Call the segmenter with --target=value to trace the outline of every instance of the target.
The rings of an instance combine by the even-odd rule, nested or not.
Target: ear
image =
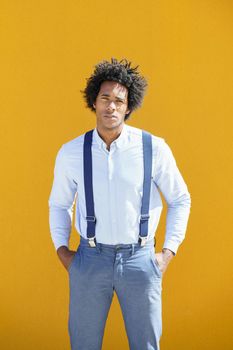
[[[94,103],[93,102],[93,107],[96,108]]]

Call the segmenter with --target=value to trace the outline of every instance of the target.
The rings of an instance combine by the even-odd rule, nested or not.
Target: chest
[[[144,170],[143,165],[143,153],[141,147],[132,147],[129,149],[121,150],[117,150],[114,152],[93,152],[93,182],[103,186],[109,182],[109,181],[113,181],[124,188],[128,186],[141,187],[143,183]]]

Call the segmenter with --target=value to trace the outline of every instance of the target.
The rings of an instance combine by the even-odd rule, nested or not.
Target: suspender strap
[[[141,211],[140,221],[139,238],[140,242],[141,240],[141,245],[144,245],[148,235],[148,227],[149,213],[150,195],[151,185],[152,163],[152,139],[151,134],[143,130],[142,130],[143,152],[144,174],[143,189],[143,193]]]
[[[86,198],[86,211],[87,217],[86,215],[87,225],[87,238],[89,239],[89,243],[91,238],[92,244],[93,244],[95,240],[95,228],[96,220],[94,210],[93,188],[92,169],[92,142],[93,130],[90,130],[85,134],[84,141],[83,156],[84,174],[85,200]]]
[[[84,177],[85,196],[86,202],[86,207],[87,233],[87,237],[89,241],[90,246],[95,247],[96,245],[95,231],[96,219],[94,209],[93,189],[92,166],[92,144],[93,130],[89,130],[84,137],[83,155]],[[143,153],[144,176],[143,185],[143,191],[141,211],[140,221],[139,236],[139,240],[141,243],[141,245],[145,245],[148,234],[149,207],[150,201],[151,180],[152,168],[152,139],[151,134],[143,130],[142,131]]]

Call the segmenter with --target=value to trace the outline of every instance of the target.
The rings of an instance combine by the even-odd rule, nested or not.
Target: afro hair
[[[144,77],[140,76],[137,70],[138,66],[134,67],[135,68],[131,67],[131,63],[125,59],[119,61],[115,58],[111,58],[111,62],[104,60],[96,65],[93,73],[90,77],[86,79],[87,83],[86,88],[81,92],[83,96],[86,103],[86,107],[92,109],[90,110],[95,111],[93,104],[95,101],[99,92],[101,84],[105,81],[115,81],[125,86],[128,90],[128,107],[131,111],[125,115],[125,120],[127,120],[132,112],[133,111],[141,106],[145,93],[147,85],[147,81]]]

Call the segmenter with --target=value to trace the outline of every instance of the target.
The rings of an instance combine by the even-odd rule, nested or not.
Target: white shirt
[[[119,137],[111,143],[109,152],[106,144],[98,133],[97,128],[94,129],[92,147],[93,171],[93,191],[96,222],[96,239],[98,243],[113,244],[122,244],[137,243],[139,236],[139,221],[140,217],[143,185],[143,163],[142,130],[125,124]],[[63,144],[58,151],[55,163],[53,183],[49,199],[49,220],[51,236],[56,250],[63,245],[69,247],[69,242],[73,213],[73,207],[76,200],[75,227],[82,237],[87,238],[86,231],[87,226],[86,217],[86,208],[83,171],[83,152],[84,134]],[[177,166],[171,150],[163,138],[152,135],[152,147],[153,151],[151,188],[148,233],[148,239],[154,238],[159,222],[162,209],[162,204],[159,189],[163,195],[168,207],[166,219],[166,230],[163,248],[168,248],[176,254],[178,247],[184,239],[191,205],[191,199],[186,185]]]

